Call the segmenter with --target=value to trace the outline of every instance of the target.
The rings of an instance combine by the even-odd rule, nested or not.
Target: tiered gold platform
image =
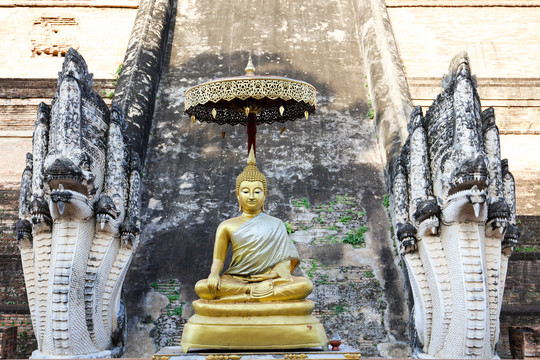
[[[192,303],[196,315],[190,318],[184,328],[181,344],[183,353],[193,349],[246,350],[281,349],[296,349],[319,348],[326,350],[328,346],[328,341],[322,324],[311,314],[315,305],[311,300],[279,302],[223,303],[202,300],[198,300]]]

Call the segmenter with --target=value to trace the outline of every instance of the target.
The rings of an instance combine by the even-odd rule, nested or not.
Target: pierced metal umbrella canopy
[[[255,137],[257,124],[292,121],[302,117],[307,117],[316,110],[316,88],[305,82],[277,76],[257,76],[250,55],[245,76],[220,79],[192,87],[185,92],[185,110],[193,122],[197,120],[205,122],[234,125],[239,124],[246,125],[248,136],[248,150],[256,145]]]

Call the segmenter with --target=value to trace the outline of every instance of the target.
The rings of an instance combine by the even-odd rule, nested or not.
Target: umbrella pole
[[[249,155],[250,150],[253,146],[254,154],[255,156],[256,154],[256,135],[257,129],[256,118],[256,114],[251,112],[250,112],[248,116],[247,127],[246,125],[247,130],[248,140],[248,157]]]

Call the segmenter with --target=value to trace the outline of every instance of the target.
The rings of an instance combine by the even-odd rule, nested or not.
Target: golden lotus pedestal
[[[247,350],[296,349],[321,348],[325,351],[328,347],[328,341],[322,324],[311,314],[315,305],[311,300],[278,302],[223,303],[201,300],[193,301],[195,315],[190,318],[184,327],[181,343],[183,353],[193,349]]]

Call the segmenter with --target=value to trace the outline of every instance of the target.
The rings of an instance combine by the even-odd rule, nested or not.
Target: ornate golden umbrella
[[[261,76],[255,75],[255,70],[250,55],[245,76],[220,79],[198,85],[189,89],[185,92],[185,112],[191,116],[192,123],[196,120],[200,121],[234,125],[239,124],[246,125],[248,136],[248,152],[251,147],[256,148],[256,132],[257,124],[291,121],[304,116],[308,118],[309,114],[314,112],[316,108],[316,88],[305,82],[277,76]]]

